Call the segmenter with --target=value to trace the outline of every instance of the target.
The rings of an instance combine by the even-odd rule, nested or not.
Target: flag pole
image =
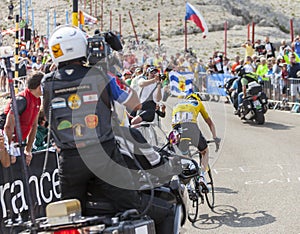
[[[74,26],[78,26],[78,0],[73,0],[73,5],[72,20],[72,25]]]
[[[226,58],[227,55],[227,37],[228,23],[229,22],[225,21],[224,26],[225,39],[224,40],[224,54]]]
[[[138,36],[137,35],[133,21],[132,16],[130,11],[128,12],[130,17],[130,18],[133,29],[137,44],[139,44]]]
[[[185,43],[184,46],[186,52],[187,50],[187,21],[185,17],[184,19],[185,23],[184,24],[184,33]],[[187,3],[187,1],[186,0],[185,1],[185,7]]]
[[[187,20],[185,20],[185,28],[184,33],[185,31],[184,35],[185,33],[185,51],[187,51]]]
[[[158,48],[160,48],[160,12],[158,12]]]

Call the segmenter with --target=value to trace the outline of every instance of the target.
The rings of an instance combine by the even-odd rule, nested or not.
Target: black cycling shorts
[[[202,134],[197,124],[196,123],[192,123],[188,122],[190,123],[183,123],[179,126],[182,128],[181,139],[182,139],[179,144],[179,148],[182,152],[186,152],[188,151],[189,143],[190,142],[196,147],[197,147],[199,151],[202,151],[207,148],[207,142],[203,135]],[[184,138],[189,138],[189,140],[185,140]]]
[[[142,120],[147,122],[151,122],[153,121],[155,117],[156,103],[153,101],[146,101],[142,103],[142,105],[141,112],[137,114],[142,118]]]

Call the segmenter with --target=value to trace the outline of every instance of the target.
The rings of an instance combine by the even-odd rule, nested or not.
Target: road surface
[[[216,207],[213,212],[205,205],[200,206],[198,221],[192,226],[189,222],[184,226],[186,233],[257,233],[287,233],[292,234],[300,232],[300,114],[269,110],[266,115],[266,122],[263,126],[241,121],[238,117],[233,115],[233,107],[228,104],[212,102],[204,102],[207,109],[217,126],[218,135],[222,138],[221,150],[216,155],[213,144],[210,148],[211,156],[210,161],[212,165],[216,194]],[[163,129],[169,130],[171,108],[177,102],[177,98],[169,98],[167,104],[167,116],[162,122]],[[208,139],[212,137],[205,123],[199,118],[200,125]]]

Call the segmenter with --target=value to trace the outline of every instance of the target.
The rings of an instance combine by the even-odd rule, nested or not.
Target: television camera
[[[106,62],[105,58],[107,58],[111,53],[112,49],[118,51],[122,50],[123,48],[121,43],[119,39],[114,33],[110,32],[100,33],[100,31],[99,30],[95,30],[94,36],[90,38],[87,39],[88,44],[87,47],[87,51],[88,55],[87,56],[87,60],[90,65],[94,65],[98,63]]]

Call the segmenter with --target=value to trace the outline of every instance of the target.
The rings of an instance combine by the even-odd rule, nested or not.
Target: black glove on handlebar
[[[220,146],[221,138],[215,137],[217,138],[214,138],[215,143],[216,147],[215,153],[216,152],[218,152]]]

